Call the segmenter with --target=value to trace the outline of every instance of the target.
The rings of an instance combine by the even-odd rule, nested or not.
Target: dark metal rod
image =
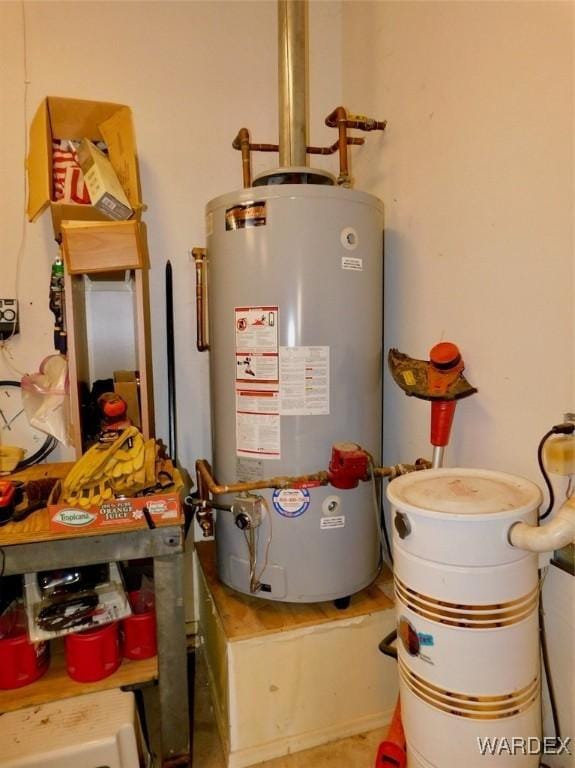
[[[173,291],[172,268],[170,260],[168,260],[165,269],[166,314],[167,371],[168,385],[168,446],[169,454],[175,464],[177,464],[177,435],[176,412],[176,393],[175,370]]]

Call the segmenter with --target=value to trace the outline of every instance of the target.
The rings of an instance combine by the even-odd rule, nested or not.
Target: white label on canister
[[[323,530],[330,529],[341,528],[345,527],[345,515],[340,516],[326,517],[322,517],[320,520],[320,528]]]
[[[310,503],[310,494],[307,489],[291,488],[285,489],[275,489],[272,499],[274,507],[279,514],[285,517],[292,518],[298,517],[308,510]]]
[[[359,271],[363,271],[363,259],[358,257],[342,256],[341,259],[341,268],[345,270]]]

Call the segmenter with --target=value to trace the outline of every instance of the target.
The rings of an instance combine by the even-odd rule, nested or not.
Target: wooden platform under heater
[[[349,608],[339,611],[332,602],[310,604],[274,602],[240,594],[222,584],[217,577],[214,541],[196,544],[196,583],[198,592],[202,646],[206,659],[215,713],[229,768],[240,768],[351,735],[385,726],[391,718],[397,695],[397,675],[394,662],[379,652],[378,643],[395,626],[395,612],[391,594],[391,574],[385,568],[374,583],[352,597]]]

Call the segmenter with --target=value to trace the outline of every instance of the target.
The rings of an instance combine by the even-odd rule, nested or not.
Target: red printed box
[[[179,493],[168,493],[139,497],[134,497],[109,500],[98,506],[85,509],[65,504],[49,504],[48,508],[50,529],[59,532],[69,532],[108,528],[140,528],[148,526],[145,510],[149,513],[149,517],[155,525],[178,524],[183,521],[182,508]]]

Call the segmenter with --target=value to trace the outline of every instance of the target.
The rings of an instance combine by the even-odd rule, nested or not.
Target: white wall
[[[204,244],[204,206],[210,198],[242,186],[240,155],[230,145],[240,126],[249,127],[254,142],[277,143],[277,43],[276,4],[272,2],[11,2],[0,2],[0,159],[2,174],[0,209],[1,256],[0,297],[13,295],[15,267],[24,205],[23,177],[24,141],[24,21],[25,17],[28,81],[28,121],[44,96],[51,95],[126,103],[132,107],[134,119],[152,265],[151,287],[155,397],[158,436],[167,438],[167,418],[164,280],[165,260],[171,259],[174,271],[179,446],[181,463],[192,470],[196,458],[210,455],[207,355],[195,352],[194,273],[188,250]],[[34,371],[42,358],[51,351],[52,317],[47,307],[50,264],[56,252],[49,214],[27,226],[20,285],[22,335],[9,343],[9,350],[20,369]],[[310,9],[311,142],[327,144],[334,140],[334,131],[323,127],[323,117],[341,101],[341,8],[339,3],[313,3]],[[277,155],[255,155],[254,172],[277,165]],[[335,168],[333,157],[317,163],[329,170]],[[0,377],[8,372],[0,358]]]
[[[409,2],[344,2],[344,101],[349,108],[389,120],[387,132],[354,154],[357,186],[381,197],[385,205],[385,349],[394,346],[415,357],[426,358],[430,347],[440,339],[458,342],[467,364],[466,373],[480,394],[459,403],[447,463],[492,468],[525,475],[540,483],[535,454],[540,437],[575,404],[574,373],[573,139],[574,133],[573,2]],[[429,405],[404,396],[388,376],[385,381],[385,460],[390,463],[429,454]]]

